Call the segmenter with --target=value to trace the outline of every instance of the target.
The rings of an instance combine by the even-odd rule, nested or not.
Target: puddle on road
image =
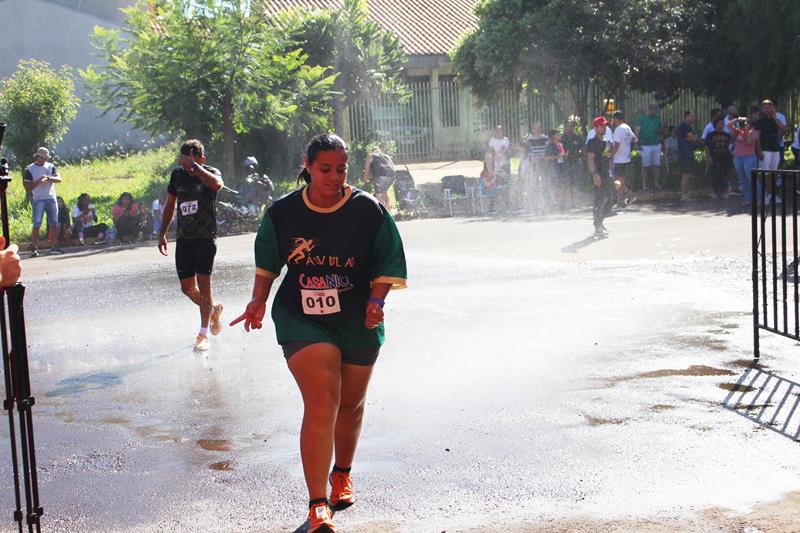
[[[734,329],[738,329],[739,327],[739,325],[734,323],[729,323],[719,326],[722,328],[727,330]]]
[[[717,386],[724,390],[735,392],[752,392],[758,389],[752,386],[735,383],[722,383]]]
[[[767,368],[760,363],[756,363],[753,359],[737,359],[730,362],[726,364],[743,368],[747,368],[752,367],[758,369],[762,369]]]
[[[692,365],[685,369],[667,369],[645,372],[633,376],[629,379],[646,378],[657,378],[677,376],[716,376],[735,375],[735,372],[728,370],[711,367],[704,365]]]
[[[676,409],[677,407],[673,405],[663,404],[658,404],[650,406],[649,410],[653,411],[654,412],[663,412]]]
[[[584,415],[590,427],[595,427],[605,425],[620,425],[624,423],[630,419],[608,419]]]
[[[221,462],[216,462],[209,465],[210,469],[218,471],[232,471],[234,470],[232,461],[219,461]]]
[[[675,336],[674,339],[677,344],[694,348],[701,348],[716,351],[726,351],[728,348],[726,341],[707,336]]]
[[[632,381],[640,379],[655,379],[669,377],[697,377],[720,376],[731,376],[737,374],[730,370],[723,369],[702,365],[692,365],[684,369],[663,369],[644,372],[637,374],[628,376],[624,376],[607,380],[603,386],[598,388],[610,388],[615,386],[620,383]]]
[[[757,410],[762,409],[773,406],[773,404],[769,403],[765,404],[742,405],[741,405],[736,408],[750,411],[751,410]]]
[[[228,440],[220,439],[200,439],[196,441],[198,445],[205,450],[210,451],[231,451],[231,445]]]
[[[102,420],[103,423],[111,424],[126,425],[130,423],[130,420],[124,417],[110,417]]]

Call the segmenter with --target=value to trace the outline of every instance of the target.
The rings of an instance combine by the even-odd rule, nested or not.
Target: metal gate
[[[800,341],[800,293],[798,285],[798,190],[800,171],[791,170],[753,170],[751,177],[752,281],[753,293],[754,358],[758,360],[760,356],[759,335],[762,330]]]

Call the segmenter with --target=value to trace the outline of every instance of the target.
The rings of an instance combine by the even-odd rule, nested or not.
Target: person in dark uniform
[[[598,116],[591,122],[596,134],[587,142],[585,150],[588,166],[592,177],[594,189],[593,221],[595,230],[594,238],[598,239],[608,236],[608,231],[603,222],[615,201],[616,192],[612,178],[609,174],[609,166],[610,148],[609,144],[604,138],[608,122],[604,116]]]
[[[308,145],[302,177],[308,184],[278,200],[266,211],[255,242],[256,272],[252,298],[243,314],[232,321],[231,325],[244,321],[245,331],[261,328],[265,312],[265,304],[273,282],[286,265],[287,272],[274,299],[271,316],[290,371],[298,384],[304,403],[304,412],[300,438],[300,449],[309,496],[308,532],[333,532],[332,512],[353,505],[354,497],[350,473],[360,433],[367,387],[384,338],[384,303],[389,290],[406,286],[406,264],[401,238],[391,215],[376,198],[346,183],[348,152],[345,142],[337,135],[319,134]],[[327,496],[328,480],[332,487],[329,500]]]
[[[158,248],[163,255],[167,256],[167,239],[166,234],[177,208],[177,230],[175,252],[176,266],[182,292],[200,308],[201,325],[194,344],[195,351],[204,351],[209,349],[208,330],[215,336],[221,332],[220,316],[223,309],[222,303],[214,303],[212,295],[211,278],[216,250],[216,219],[215,204],[217,192],[224,186],[220,170],[205,164],[206,158],[203,145],[197,140],[187,140],[181,147],[178,161],[179,167],[173,170],[169,181],[167,200],[164,206]]]

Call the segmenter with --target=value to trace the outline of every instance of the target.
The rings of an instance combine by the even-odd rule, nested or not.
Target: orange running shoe
[[[333,471],[328,478],[332,486],[330,500],[330,504],[334,511],[341,511],[351,506],[354,502],[354,498],[353,485],[349,473],[339,472]]]
[[[310,533],[335,533],[335,529],[332,521],[333,513],[327,503],[319,503],[310,508],[306,524],[308,525],[307,532]]]

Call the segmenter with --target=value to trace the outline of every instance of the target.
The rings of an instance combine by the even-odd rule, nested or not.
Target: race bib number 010
[[[198,211],[198,200],[190,201],[181,203],[180,206],[181,212],[183,216],[190,216],[196,214]]]
[[[341,311],[338,290],[336,289],[317,290],[301,289],[301,297],[303,312],[308,315],[324,315],[337,313]]]

